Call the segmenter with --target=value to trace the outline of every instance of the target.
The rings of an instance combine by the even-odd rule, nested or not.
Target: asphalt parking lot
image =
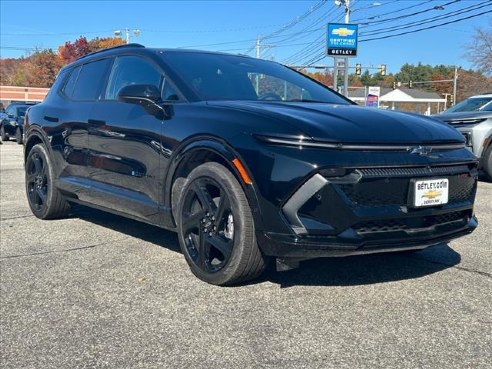
[[[269,272],[260,280],[240,287],[222,288],[205,284],[191,274],[181,254],[175,234],[148,225],[77,206],[69,218],[42,222],[31,214],[25,197],[21,147],[12,141],[0,146],[1,209],[0,288],[0,368],[390,368],[492,368],[492,183],[480,182],[476,207],[480,225],[473,235],[412,254],[390,254],[306,261],[298,269],[281,273]]]

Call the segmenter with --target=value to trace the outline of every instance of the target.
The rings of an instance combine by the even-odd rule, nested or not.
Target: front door
[[[92,202],[111,209],[120,210],[156,223],[160,222],[158,209],[162,193],[160,181],[161,135],[163,124],[162,117],[153,116],[140,105],[117,101],[118,90],[130,84],[140,84],[153,85],[161,90],[163,83],[163,75],[159,68],[150,61],[138,56],[120,56],[115,59],[104,96],[96,105],[90,114],[88,121],[89,127],[89,152],[88,167],[95,191]]]

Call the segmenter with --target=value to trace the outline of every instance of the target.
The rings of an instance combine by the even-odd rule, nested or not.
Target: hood
[[[446,124],[424,116],[402,112],[388,111],[372,108],[367,108],[354,105],[338,105],[319,103],[303,103],[240,101],[214,101],[207,104],[212,106],[245,111],[268,118],[273,118],[283,124],[290,125],[295,131],[299,131],[318,141],[345,143],[394,144],[417,144],[460,143],[464,142],[463,136],[455,129]]]
[[[492,117],[492,111],[469,111],[467,112],[443,113],[431,116],[434,118],[450,124],[475,124],[485,120]]]

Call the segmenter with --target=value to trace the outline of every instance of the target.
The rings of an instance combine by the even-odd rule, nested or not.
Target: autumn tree
[[[54,81],[60,68],[59,60],[56,54],[50,49],[35,52],[29,59],[25,66],[26,70],[26,86],[46,87],[50,87]]]
[[[4,59],[0,59],[0,85],[5,85],[12,86],[16,84],[15,79],[16,71],[18,68],[22,59],[10,58],[6,58]]]
[[[480,27],[475,28],[475,35],[472,41],[468,46],[467,58],[475,67],[481,71],[486,75],[492,75],[492,21],[491,19],[488,29]]]
[[[86,38],[81,36],[76,40],[72,43],[73,42],[68,41],[63,45],[58,48],[58,56],[60,60],[61,65],[65,65],[70,63],[83,56],[91,52],[90,48],[89,43]]]
[[[125,44],[125,41],[118,37],[109,37],[107,38],[95,38],[89,41],[88,44],[88,49],[92,52],[99,50],[113,47]]]

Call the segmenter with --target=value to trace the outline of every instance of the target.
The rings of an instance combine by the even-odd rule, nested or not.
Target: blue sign
[[[352,57],[357,55],[358,33],[358,24],[351,24],[331,23],[328,24],[327,41],[327,55],[337,57],[337,56],[344,57]]]

